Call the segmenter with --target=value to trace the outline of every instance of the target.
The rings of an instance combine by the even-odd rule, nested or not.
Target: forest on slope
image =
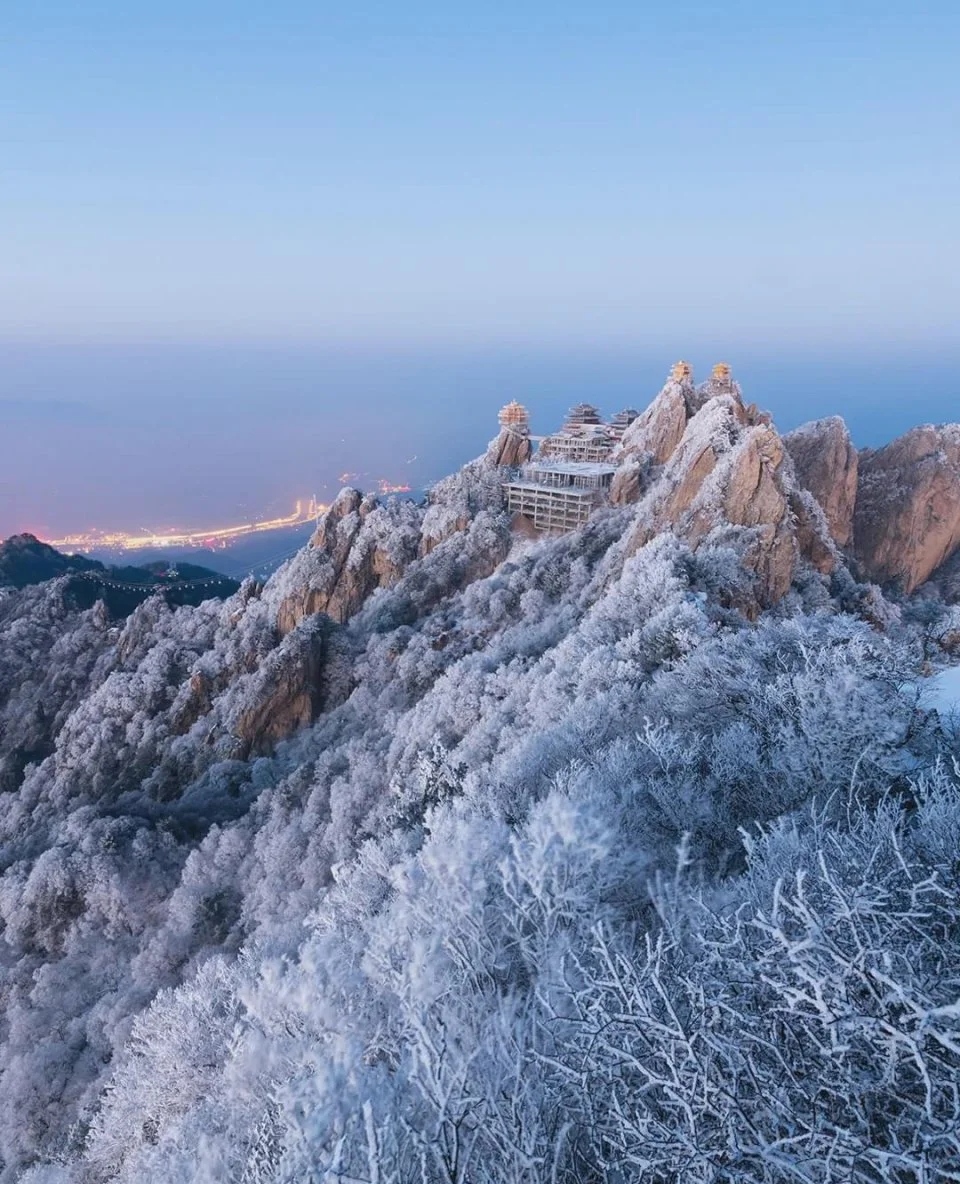
[[[950,566],[957,541],[916,528],[913,551],[881,545],[923,491],[876,478],[886,462],[951,496],[951,429],[885,457],[855,456],[834,420],[786,439],[734,389],[671,381],[622,441],[614,503],[564,537],[531,539],[513,531],[498,485],[505,440],[433,490],[425,507],[342,493],[308,546],[262,586],[249,579],[228,599],[175,608],[152,596],[125,618],[72,602],[63,578],[3,595],[0,613],[0,1180],[45,1184],[151,1181],[333,1182],[860,1181],[960,1179],[960,740],[949,713],[929,710],[920,689],[931,669],[950,662],[960,637]],[[830,453],[826,476],[809,462]]]

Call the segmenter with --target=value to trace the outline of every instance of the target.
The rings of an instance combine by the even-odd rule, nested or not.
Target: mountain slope
[[[957,950],[935,937],[950,930],[959,821],[952,731],[920,706],[912,688],[959,618],[935,598],[894,601],[857,579],[773,427],[734,390],[671,383],[622,444],[623,499],[568,536],[530,540],[510,532],[496,469],[505,441],[437,487],[424,508],[343,493],[307,547],[262,587],[250,581],[228,600],[175,609],[151,597],[120,624],[64,600],[62,579],[0,600],[4,774],[0,835],[2,1178],[41,1181],[354,1178],[509,1181],[657,1178],[778,1180],[827,1156],[831,1137],[809,1116],[834,1108],[836,1163],[865,1182],[894,1154],[946,1166],[958,1150],[946,1119],[957,1066],[948,990]],[[933,1016],[943,1042],[928,1053],[929,1105],[905,1050],[895,1083],[856,1093],[890,1056],[884,1023],[914,1040],[914,1015]],[[818,1013],[788,1011],[805,973],[843,1009],[851,1052],[832,1058]],[[888,962],[905,1007],[862,992]],[[786,1035],[764,1046],[756,1018],[781,1008]],[[822,935],[846,925],[841,976]],[[850,962],[866,925],[877,961]],[[911,909],[919,891],[931,922],[918,927]],[[785,1085],[777,1057],[789,1050],[794,1078]],[[666,407],[673,429],[649,431]],[[752,1140],[731,1141],[756,1114]],[[670,1007],[691,1021],[671,1028]]]
[[[106,610],[116,617],[125,616],[152,594],[160,591],[170,604],[198,604],[209,597],[229,595],[240,587],[237,581],[197,565],[182,562],[173,570],[167,562],[159,561],[142,566],[109,566],[79,555],[65,555],[29,534],[20,534],[0,542],[0,593],[9,588],[20,589],[64,576],[69,578],[64,588],[77,607],[88,608],[101,599]]]
[[[105,569],[99,562],[76,555],[66,556],[28,534],[19,534],[0,542],[0,587],[21,588],[48,580],[67,573],[82,572],[101,572]]]

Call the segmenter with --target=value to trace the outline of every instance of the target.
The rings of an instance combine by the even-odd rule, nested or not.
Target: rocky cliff
[[[739,386],[725,374],[695,387],[688,376],[672,376],[645,412],[627,430],[613,455],[618,468],[610,491],[614,505],[640,504],[631,546],[640,546],[660,532],[671,530],[696,547],[708,539],[715,543],[721,538],[739,554],[742,567],[753,579],[749,595],[740,594],[737,605],[752,615],[783,598],[805,564],[823,575],[833,571],[840,559],[830,535],[827,513],[795,471],[793,460],[766,413],[743,401]]]
[[[833,417],[804,425],[783,438],[801,484],[812,493],[823,510],[835,543],[844,549],[862,576],[883,586],[909,594],[932,577],[960,546],[960,426],[949,425],[917,427],[880,449],[855,450],[842,418]]]
[[[909,594],[932,576],[960,545],[960,425],[926,426],[916,428],[879,450],[864,450],[860,455],[856,506],[853,519],[854,551],[865,572],[878,583],[895,583]]]
[[[782,600],[801,580],[831,576],[850,562],[864,578],[911,593],[952,555],[960,543],[960,428],[918,428],[882,450],[858,454],[839,416],[809,424],[781,438],[766,413],[744,402],[738,386],[726,377],[695,386],[685,377],[671,378],[644,413],[628,428],[613,455],[617,468],[610,501],[631,515],[625,553],[634,552],[667,531],[694,549],[733,556],[741,576],[730,581],[724,600],[751,618]],[[530,447],[528,435],[504,430],[482,457],[435,487],[426,506],[380,501],[349,488],[339,495],[306,548],[274,582],[265,602],[273,608],[278,639],[303,629],[319,615],[341,626],[357,615],[376,591],[409,583],[433,602],[490,574],[508,555],[512,540],[501,511],[500,469],[526,461]],[[249,708],[224,724],[247,751],[265,750],[324,711],[326,633],[313,630],[308,640],[297,635],[270,660],[270,673],[257,676]],[[472,549],[464,540],[490,520],[487,545]],[[337,681],[350,683],[342,663]],[[523,546],[523,538],[514,531],[513,544]]]
[[[822,508],[834,541],[841,547],[847,547],[852,540],[854,507],[857,495],[859,460],[843,419],[836,416],[807,424],[784,436],[784,444],[792,459],[801,485],[813,494]]]
[[[343,489],[320,522],[306,549],[294,561],[285,583],[289,588],[277,610],[277,627],[282,636],[288,633],[304,618],[322,612],[338,623],[344,623],[354,614],[376,588],[393,584],[418,553],[420,521],[416,508],[407,502],[394,501],[381,504],[376,497],[363,495],[355,489]]]
[[[670,529],[696,548],[707,540],[718,543],[721,539],[738,553],[743,567],[754,578],[749,596],[740,596],[739,606],[750,615],[779,601],[789,590],[804,562],[823,574],[830,573],[839,561],[818,505],[801,491],[780,437],[769,424],[749,422],[752,418],[736,393],[707,398],[686,423],[682,437],[641,501],[631,547],[640,547],[656,535]],[[661,403],[669,408],[673,392],[664,391]]]
[[[531,456],[532,447],[529,433],[515,428],[505,427],[491,443],[488,449],[487,458],[494,467],[515,468],[525,463]]]
[[[847,559],[863,578],[908,594],[930,579],[960,546],[960,426],[918,427],[881,449],[858,452],[841,417],[810,422],[780,438],[767,413],[743,401],[738,385],[725,376],[696,386],[685,376],[671,378],[647,409],[627,430],[612,456],[618,468],[611,487],[611,503],[622,506],[641,502],[644,507],[635,537],[640,541],[669,528],[695,543],[724,526],[752,529],[753,541],[744,553],[744,565],[757,576],[757,605],[773,604],[786,592],[804,561],[823,574]]]
[[[614,454],[614,459],[620,462],[637,457],[649,457],[654,464],[664,464],[670,459],[683,437],[689,416],[690,389],[687,384],[671,380],[664,387],[647,409],[626,430],[621,441]]]
[[[611,494],[625,555],[635,553],[659,535],[673,535],[713,565],[731,562],[721,600],[753,618],[811,580],[821,581],[825,597],[837,572],[911,592],[943,567],[960,545],[960,428],[919,428],[880,450],[857,454],[842,420],[834,416],[780,437],[767,414],[746,403],[727,373],[695,387],[688,374],[673,375],[644,413],[631,424],[612,455],[617,467]],[[511,528],[502,506],[501,471],[529,458],[530,435],[505,428],[481,457],[434,487],[425,505],[368,496],[345,488],[319,523],[310,543],[263,588],[249,582],[217,615],[207,611],[204,639],[166,666],[169,735],[184,737],[195,770],[210,760],[267,752],[343,700],[355,683],[353,621],[375,619],[383,593],[391,591],[389,623],[411,625],[446,599],[490,576],[509,555],[532,541]],[[110,652],[117,672],[137,669],[169,618],[150,601],[135,611]],[[30,760],[47,755],[56,733],[56,708],[39,695],[22,742],[13,749],[4,776],[10,784]],[[102,638],[110,620],[93,613],[90,636]],[[156,774],[161,781],[180,775],[164,756]],[[940,582],[948,591],[958,582],[952,577]],[[70,566],[54,554],[58,572]]]

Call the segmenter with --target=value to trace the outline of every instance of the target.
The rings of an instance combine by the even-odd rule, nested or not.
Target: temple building
[[[531,435],[528,411],[517,402],[510,402],[500,412],[501,437],[496,462],[502,475],[502,488],[507,509],[535,531],[565,532],[583,525],[597,508],[608,502],[624,434],[640,413],[632,408],[625,408],[605,423],[595,405],[580,402],[569,411],[560,430],[544,437]],[[692,364],[679,360],[670,369],[670,380],[685,387],[684,398],[689,413],[715,394],[739,394],[729,364],[720,362],[712,367],[711,378],[694,392]],[[533,442],[540,442],[534,459],[527,460]],[[507,446],[521,444],[522,451]]]
[[[562,429],[563,433],[576,434],[600,426],[602,422],[598,409],[591,404],[581,403],[570,410]]]
[[[617,438],[610,425],[604,424],[597,409],[589,404],[579,404],[570,411],[561,431],[542,438],[536,458],[518,469],[505,471],[510,474],[502,484],[507,508],[512,514],[521,516],[537,531],[569,531],[583,525],[597,507],[605,503],[617,467],[608,461]],[[519,412],[526,414],[517,404],[508,404],[500,413],[501,428],[529,433],[529,423],[525,420],[520,428]]]
[[[516,401],[512,401],[503,407],[499,413],[498,419],[502,428],[525,434],[529,434],[529,414],[526,408]]]
[[[522,467],[514,478],[504,484],[508,512],[524,516],[537,530],[565,532],[583,525],[595,509],[605,503],[616,468],[611,465],[564,461],[541,462],[535,461]]]
[[[538,456],[544,459],[548,457],[575,462],[598,463],[606,459],[612,450],[614,439],[605,426],[598,426],[593,431],[574,434],[562,432],[545,437],[541,443]]]
[[[723,392],[728,393],[734,393],[735,386],[730,365],[722,362],[717,364],[712,367],[710,383],[711,390],[717,393]]]
[[[632,408],[626,408],[617,413],[611,420],[607,429],[609,434],[615,441],[619,441],[623,436],[626,430],[639,416],[640,412]]]

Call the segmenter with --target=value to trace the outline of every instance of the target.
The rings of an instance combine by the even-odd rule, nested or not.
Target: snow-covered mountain
[[[65,577],[2,595],[0,608],[0,1180],[52,1184],[104,1181],[436,1181],[451,1182],[947,1180],[960,1171],[960,796],[953,722],[926,706],[919,685],[960,643],[950,566],[960,535],[955,428],[924,428],[878,452],[858,455],[838,419],[785,436],[729,382],[672,379],[619,442],[610,504],[566,536],[531,538],[503,510],[500,464],[523,462],[510,431],[418,505],[342,492],[308,545],[262,586],[249,580],[229,599],[176,608],[153,596],[125,618],[72,602]]]

